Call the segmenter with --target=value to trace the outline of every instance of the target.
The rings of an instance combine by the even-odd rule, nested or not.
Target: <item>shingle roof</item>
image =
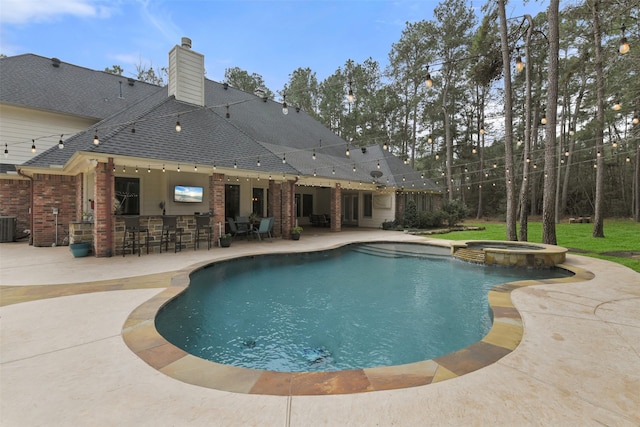
[[[92,70],[64,62],[58,62],[55,68],[53,59],[31,54],[0,58],[0,102],[25,107],[75,115],[76,116],[93,118],[98,120],[110,116],[163,89],[158,86],[99,71]]]
[[[205,79],[205,96],[206,106],[202,107],[178,101],[163,88],[157,88],[149,95],[119,110],[89,129],[66,140],[64,149],[52,148],[29,160],[23,166],[48,167],[52,165],[64,166],[77,151],[100,153],[116,157],[125,156],[146,159],[156,166],[160,163],[233,167],[235,162],[238,169],[260,173],[281,173],[312,176],[315,171],[317,176],[366,183],[375,182],[370,172],[376,169],[379,162],[382,176],[374,179],[381,185],[420,189],[439,190],[432,181],[421,179],[420,174],[377,145],[364,149],[350,146],[351,156],[344,155],[347,143],[305,112],[290,108],[288,116],[283,114],[281,104],[270,100],[265,101],[257,96]],[[95,147],[93,140],[96,132],[101,143]],[[178,119],[183,130],[176,133],[175,126]],[[316,159],[311,158],[315,149]]]

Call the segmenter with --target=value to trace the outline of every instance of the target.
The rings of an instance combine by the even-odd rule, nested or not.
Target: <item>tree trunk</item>
[[[603,61],[601,41],[600,16],[599,15],[598,0],[594,0],[591,7],[593,19],[593,28],[595,59],[597,107],[594,133],[596,146],[596,152],[602,154],[603,146],[604,118],[604,84]],[[594,223],[592,237],[604,237],[603,222],[604,182],[604,155],[596,156],[596,188],[594,212]]]
[[[573,156],[574,158],[575,136],[570,134],[576,131],[577,120],[584,96],[587,78],[586,73],[583,72],[582,74],[580,91],[575,104],[574,112],[571,119],[570,128],[569,141],[567,149],[569,156],[567,156],[563,153],[560,154],[564,156],[566,164],[562,191],[561,206],[561,211],[566,214],[567,208],[567,200],[570,182],[570,175]]]
[[[512,94],[510,54],[509,41],[507,31],[507,22],[505,8],[505,0],[498,0],[498,11],[500,22],[500,27],[501,49],[503,62],[505,115],[505,178],[507,202],[506,211],[506,240],[517,241],[516,220],[516,199],[514,173],[513,146],[513,129]]]
[[[529,193],[529,176],[530,164],[526,160],[530,155],[531,133],[531,101],[531,67],[530,44],[531,37],[533,30],[533,21],[531,15],[525,15],[525,19],[528,21],[528,25],[525,43],[525,117],[524,144],[522,181],[520,192],[520,241],[528,241],[528,212],[527,208]]]
[[[551,0],[548,10],[549,40],[548,86],[547,93],[547,123],[545,129],[546,138],[545,151],[543,202],[542,224],[543,228],[542,243],[556,245],[557,243],[555,224],[555,207],[556,179],[555,156],[557,147],[556,134],[558,87],[559,53],[559,0]]]

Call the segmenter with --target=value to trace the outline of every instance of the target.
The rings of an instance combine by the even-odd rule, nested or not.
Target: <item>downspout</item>
[[[34,225],[33,204],[34,193],[33,186],[33,177],[26,174],[19,168],[16,168],[18,174],[30,180],[31,181],[30,188],[30,203],[29,212],[30,210],[29,221],[30,232],[29,235],[29,245],[33,245],[33,223]]]

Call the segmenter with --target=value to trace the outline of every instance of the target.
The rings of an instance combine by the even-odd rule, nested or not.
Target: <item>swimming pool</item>
[[[215,263],[192,274],[189,289],[163,307],[156,317],[156,328],[169,342],[196,356],[223,364],[282,372],[331,371],[404,364],[434,358],[460,349],[480,340],[490,330],[492,321],[486,294],[496,284],[519,280],[567,277],[569,273],[562,269],[530,271],[473,265],[452,259],[448,250],[425,245],[388,243],[352,245],[338,249],[313,253],[259,256]]]

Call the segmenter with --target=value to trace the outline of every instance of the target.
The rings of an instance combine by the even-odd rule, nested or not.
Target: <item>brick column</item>
[[[295,207],[295,183],[292,181],[286,181],[281,184],[282,202],[282,236],[286,239],[291,239],[291,230],[295,225],[296,216]]]
[[[330,227],[331,231],[341,231],[341,185],[337,182],[335,186],[331,188],[330,211],[331,220]]]
[[[274,217],[274,224],[272,234],[274,237],[278,236],[282,236],[282,211],[282,194],[281,185],[272,180],[269,181],[268,204],[268,209],[269,215]]]
[[[225,230],[225,189],[224,174],[214,173],[209,178],[209,191],[210,209],[213,213],[213,223],[212,225],[214,229],[213,237],[215,242],[220,236],[218,224],[221,224],[223,234]]]
[[[114,231],[113,228],[113,215],[112,211],[114,186],[114,177],[112,172],[113,166],[113,159],[109,159],[108,163],[98,163],[95,170],[94,193],[94,220],[93,235],[94,253],[96,257],[111,257],[114,253],[115,242],[113,240]]]

